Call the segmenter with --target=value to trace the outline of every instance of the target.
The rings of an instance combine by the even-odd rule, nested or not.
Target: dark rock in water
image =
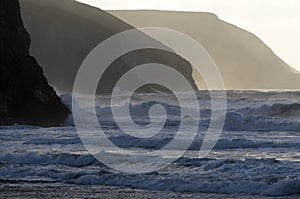
[[[73,87],[75,77],[80,66],[84,59],[93,48],[106,39],[125,30],[133,29],[134,28],[123,21],[104,11],[72,0],[21,0],[21,6],[24,23],[32,38],[32,44],[31,51],[44,68],[46,76],[51,84],[60,90],[65,91],[71,91]],[[110,66],[103,76],[100,82],[101,86],[98,89],[98,93],[111,93],[112,89],[123,74],[138,65],[149,63],[161,63],[169,66],[181,73],[189,82],[194,89],[198,89],[192,77],[192,67],[189,62],[174,53],[151,49],[146,49],[135,51],[122,56],[113,63]],[[145,87],[141,88],[140,92],[147,92],[155,90],[166,91],[166,89],[158,88],[154,85],[150,85]],[[141,32],[142,35],[151,42],[159,43]],[[178,89],[180,91],[180,84]]]
[[[53,88],[49,86],[47,80],[43,75],[43,71],[35,59],[29,54],[30,38],[23,25],[21,17],[20,8],[18,0],[0,0],[0,124],[4,125],[15,124],[13,123],[44,126],[56,126],[64,122],[70,112],[68,110],[56,94]]]

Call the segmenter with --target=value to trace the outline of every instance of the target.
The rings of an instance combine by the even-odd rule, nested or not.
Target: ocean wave
[[[52,145],[59,144],[57,145],[74,144],[80,144],[81,142],[80,138],[68,138],[70,139],[64,138],[39,138],[35,139],[32,139],[27,141],[22,144],[24,144],[31,145],[29,144],[36,145]]]
[[[245,107],[237,111],[243,113],[244,115],[257,116],[269,116],[276,117],[291,118],[296,116],[297,118],[300,114],[300,104],[296,103],[287,104],[283,103],[276,103],[272,104],[265,104],[261,106],[252,108],[253,107]]]
[[[28,153],[13,154],[11,153],[1,154],[0,157],[0,162],[3,164],[19,164],[40,165],[45,165],[56,164],[69,166],[76,167],[86,166],[92,164],[96,162],[96,159],[91,155],[79,155],[66,153],[56,154],[39,154],[34,152],[30,152]]]
[[[275,159],[259,159],[237,160],[232,159],[214,160],[209,160],[203,159],[202,164],[198,164],[180,173],[172,173],[168,172],[164,173],[156,172],[150,174],[140,175],[106,175],[102,176],[94,175],[84,175],[74,180],[71,180],[72,183],[83,185],[100,185],[123,186],[128,186],[135,188],[164,191],[187,192],[225,193],[232,194],[252,194],[274,196],[282,196],[300,193],[300,180],[298,175],[299,173],[299,169],[283,167],[283,164]],[[284,175],[277,174],[276,171],[282,172],[283,170],[288,172]]]
[[[300,122],[297,121],[278,118],[262,116],[245,116],[241,113],[237,112],[228,112],[226,118],[225,122],[224,129],[228,130],[237,131],[289,131],[300,132]]]
[[[300,114],[300,104],[296,103],[273,103],[269,101],[252,101],[249,99],[229,99],[228,101],[230,109],[228,109],[224,126],[224,130],[235,131],[291,131],[300,132],[300,121],[298,117]],[[181,109],[189,109],[192,107],[180,107],[175,103],[173,98],[168,99],[164,96],[163,102],[158,100],[152,100],[134,101],[129,104],[115,105],[116,110],[117,109],[122,106],[129,106],[130,111],[132,118],[122,117],[124,116],[118,116],[120,120],[125,122],[129,119],[133,119],[137,124],[144,125],[150,123],[149,114],[149,110],[152,105],[159,104],[164,107],[168,115],[165,125],[168,126],[178,126],[182,118],[180,117]],[[99,105],[96,108],[97,115],[101,124],[108,126],[116,126],[111,110],[111,106]],[[211,112],[209,100],[203,99],[199,99],[200,108],[200,117],[201,115],[199,126],[206,128],[209,126]],[[71,107],[71,97],[68,95],[62,97],[64,103]],[[75,125],[71,115],[65,123],[67,125]],[[234,104],[239,104],[235,108]],[[200,105],[204,103],[204,106]],[[158,119],[159,115],[157,115]]]
[[[0,167],[0,179],[18,180],[26,178],[28,182],[35,182],[36,179],[43,179],[43,181],[55,182],[60,182],[83,185],[98,185],[121,186],[143,189],[164,191],[191,192],[225,193],[234,194],[253,194],[273,196],[282,196],[300,193],[300,168],[295,164],[288,162],[281,162],[275,159],[263,159],[247,158],[243,160],[235,159],[187,158],[189,157],[182,157],[163,170],[144,174],[128,174],[115,172],[99,163],[91,155],[59,154],[56,155],[48,154],[26,153],[24,154],[1,154],[0,159],[1,165],[6,165]]]

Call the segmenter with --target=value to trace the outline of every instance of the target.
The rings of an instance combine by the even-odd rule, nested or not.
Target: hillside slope
[[[179,31],[191,37],[201,44],[209,53],[219,67],[227,89],[300,89],[300,75],[294,73],[293,69],[272,52],[272,50],[253,34],[221,20],[215,15],[210,13],[206,13],[162,11],[152,11],[142,10],[140,11],[109,11],[109,12],[130,24],[136,27],[155,26],[169,28]],[[202,81],[197,78],[198,83]]]

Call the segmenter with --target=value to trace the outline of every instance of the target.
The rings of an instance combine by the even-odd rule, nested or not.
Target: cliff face
[[[77,72],[82,62],[91,50],[100,43],[111,36],[126,30],[134,28],[121,20],[106,12],[96,8],[83,4],[79,3],[74,0],[21,0],[21,6],[24,23],[30,34],[32,39],[32,44],[31,51],[44,68],[46,77],[53,86],[58,89],[64,91],[72,91],[74,80]],[[153,62],[159,62],[171,66],[185,76],[195,90],[197,88],[192,76],[192,68],[189,63],[177,55],[170,53],[165,53],[153,50],[145,50],[126,55],[115,61],[106,72],[101,81],[101,88],[98,89],[98,93],[110,93],[114,85],[123,74],[138,64],[143,64]],[[151,91],[154,85],[144,87],[143,92]]]
[[[23,25],[20,12],[20,8],[18,0],[0,0],[0,124],[14,124],[12,123],[46,126],[55,126],[63,123],[68,115],[69,111],[62,103],[51,86],[50,88],[47,81],[43,75],[43,71],[34,58],[30,56],[29,52],[30,42],[30,38]]]
[[[128,23],[136,27],[155,26],[169,28],[179,31],[191,37],[201,44],[209,53],[218,66],[223,77],[226,89],[300,89],[300,75],[295,73],[292,68],[272,52],[272,50],[257,37],[251,33],[219,19],[216,15],[210,13],[196,12],[157,11],[148,11],[143,10],[139,11],[108,11]],[[198,77],[196,80],[198,84],[202,84],[201,78]]]

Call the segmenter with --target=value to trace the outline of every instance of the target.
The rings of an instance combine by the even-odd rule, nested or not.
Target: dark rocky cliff
[[[0,124],[5,125],[16,123],[20,124],[24,124],[44,126],[55,126],[63,123],[69,113],[68,109],[64,105],[56,94],[53,88],[49,86],[47,80],[43,75],[43,71],[35,59],[29,54],[30,38],[23,25],[21,17],[20,8],[18,0],[0,0]]]

